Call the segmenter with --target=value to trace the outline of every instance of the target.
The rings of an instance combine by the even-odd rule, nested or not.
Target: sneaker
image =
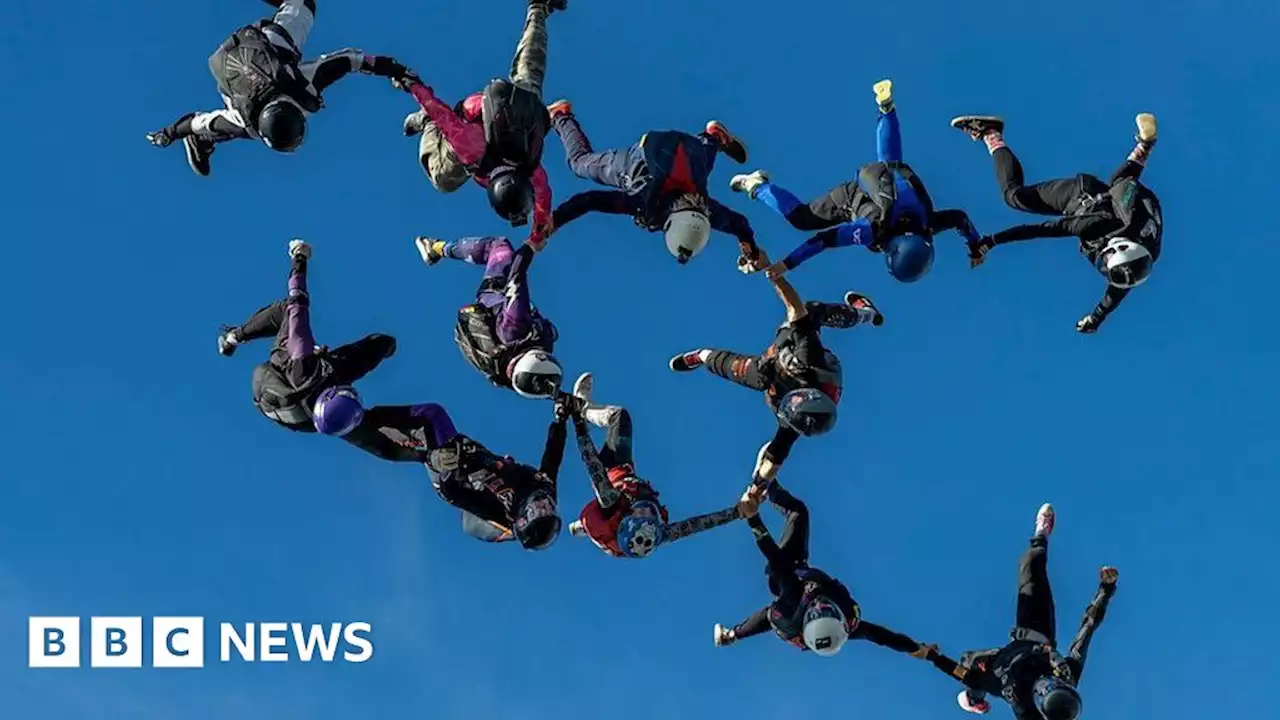
[[[729,131],[725,125],[714,119],[706,123],[705,132],[716,140],[722,152],[737,164],[746,164],[748,157],[748,152],[744,142]]]
[[[1151,145],[1155,143],[1157,139],[1157,123],[1156,118],[1153,114],[1147,113],[1143,113],[1136,116],[1135,120],[1138,130],[1135,140],[1144,144]]]
[[[547,106],[547,110],[550,116],[552,123],[560,116],[571,116],[573,112],[572,102],[563,99],[555,102]]]
[[[403,133],[407,138],[421,134],[429,120],[424,110],[419,110],[407,115],[403,122]]]
[[[1056,517],[1055,511],[1051,504],[1045,503],[1039,510],[1036,518],[1035,535],[1039,537],[1049,538],[1054,528]]]
[[[733,176],[730,181],[729,187],[734,192],[744,193],[753,199],[758,188],[769,181],[769,174],[763,170],[757,170],[747,174],[741,174]]]
[[[238,340],[234,329],[230,326],[223,326],[217,340],[219,354],[225,357],[229,357],[233,356],[238,345]]]
[[[892,95],[892,80],[885,79],[874,84],[873,89],[880,112],[886,114],[894,110],[894,103]]]
[[[968,712],[976,714],[986,714],[990,709],[990,703],[983,697],[975,692],[964,690],[959,693],[957,700],[961,708]]]
[[[557,11],[565,11],[567,8],[567,0],[530,0],[530,5],[537,4],[546,4],[549,13]]]
[[[581,401],[583,407],[590,407],[594,388],[593,375],[589,372],[580,375],[576,380],[573,386],[572,394]]]
[[[951,121],[951,127],[958,129],[970,135],[973,140],[981,140],[990,133],[1004,133],[1005,124],[1003,120],[995,116],[984,116],[970,115],[954,117]]]
[[[865,319],[864,316],[869,315],[870,322],[877,327],[882,326],[884,322],[884,317],[868,296],[851,291],[845,293],[844,300],[845,304],[857,311],[858,311],[860,320]]]
[[[194,135],[190,135],[182,139],[188,163],[191,168],[197,175],[204,177],[210,176],[211,168],[210,160],[215,148],[214,143]]]
[[[1118,580],[1119,572],[1117,568],[1109,566],[1105,566],[1100,569],[1099,576],[1101,585],[1108,586],[1114,586]]]
[[[723,647],[731,644],[737,640],[733,634],[732,630],[724,628],[721,624],[717,623],[714,628],[714,642],[716,647]]]
[[[669,362],[670,369],[676,372],[688,372],[696,369],[704,364],[704,362],[701,357],[701,349],[691,351],[672,357]]]
[[[437,239],[423,236],[415,237],[415,243],[424,262],[430,266],[437,264],[444,257],[443,253],[446,242]]]

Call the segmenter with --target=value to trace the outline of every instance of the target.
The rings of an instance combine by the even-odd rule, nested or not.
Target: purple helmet
[[[335,386],[322,391],[314,403],[313,411],[314,423],[318,433],[341,437],[351,432],[363,420],[364,412],[358,392],[352,386]]]

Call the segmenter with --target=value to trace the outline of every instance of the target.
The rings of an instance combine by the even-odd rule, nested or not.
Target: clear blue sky
[[[643,562],[620,562],[569,536],[541,555],[462,536],[457,513],[434,496],[420,467],[383,464],[336,441],[281,432],[254,414],[248,384],[263,343],[226,360],[215,353],[215,332],[284,293],[289,238],[311,240],[315,333],[332,346],[376,330],[399,337],[399,353],[359,386],[370,403],[442,402],[463,429],[493,447],[536,462],[550,408],[493,390],[464,365],[450,339],[454,310],[471,296],[480,273],[462,264],[421,265],[411,237],[504,233],[474,187],[445,198],[430,189],[399,126],[412,102],[379,79],[354,76],[331,89],[302,153],[283,158],[247,142],[219,148],[211,179],[190,174],[177,147],[156,151],[142,137],[188,110],[218,106],[205,60],[227,34],[269,8],[247,0],[215,3],[6,3],[0,36],[12,59],[0,105],[7,141],[0,274],[3,470],[0,485],[0,716],[49,720],[108,719],[558,718],[568,713],[633,718],[957,718],[956,686],[923,663],[859,642],[829,661],[800,653],[767,636],[723,650],[711,645],[712,624],[736,622],[767,600],[758,552],[741,524],[678,544]],[[1095,642],[1083,687],[1089,719],[1255,717],[1276,642],[1276,407],[1273,267],[1280,257],[1265,216],[1274,184],[1274,2],[1079,3],[758,3],[574,0],[570,12],[552,17],[548,100],[569,96],[597,147],[628,144],[646,129],[696,129],[716,116],[748,140],[755,165],[806,197],[848,178],[874,155],[873,81],[894,79],[908,157],[940,205],[966,207],[984,232],[1024,220],[1001,204],[985,152],[946,126],[954,113],[1000,112],[1032,178],[1111,171],[1129,150],[1135,112],[1157,112],[1163,133],[1146,178],[1164,200],[1167,245],[1155,275],[1091,338],[1072,331],[1103,288],[1069,239],[999,249],[981,270],[969,271],[958,236],[941,236],[933,274],[914,286],[893,284],[878,257],[853,249],[825,253],[791,276],[803,296],[833,300],[850,287],[872,294],[889,317],[886,326],[828,334],[847,371],[839,430],[799,446],[781,479],[813,508],[813,561],[848,583],[868,618],[954,652],[1001,643],[1013,619],[1015,565],[1041,501],[1060,510],[1051,564],[1064,640],[1072,632],[1104,562],[1122,568],[1121,589]],[[564,230],[533,266],[534,297],[563,332],[557,351],[570,375],[595,370],[599,397],[634,411],[640,468],[681,516],[735,500],[774,423],[758,397],[704,374],[677,377],[664,366],[670,354],[701,345],[760,350],[783,314],[767,282],[734,273],[735,244],[724,236],[684,269],[626,219],[591,217]],[[203,615],[222,620],[372,621],[377,654],[369,664],[219,665],[202,671],[35,671],[25,668],[27,615]],[[451,102],[507,69],[523,14],[521,1],[406,3],[322,1],[309,54],[351,45],[401,57]],[[720,198],[748,214],[775,256],[804,239],[766,209],[722,190]],[[573,513],[590,497],[587,477],[570,456],[562,480],[562,506]],[[570,176],[554,138],[545,157],[558,199],[589,186]],[[735,167],[723,159],[712,184],[723,189]]]

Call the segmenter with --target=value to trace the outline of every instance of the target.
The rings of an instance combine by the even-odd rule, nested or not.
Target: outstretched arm
[[[873,244],[875,236],[871,220],[860,217],[850,222],[822,231],[808,239],[789,254],[782,262],[787,270],[792,270],[826,249],[853,245],[868,246]]]
[[[540,471],[550,479],[553,484],[557,481],[559,472],[563,461],[567,438],[566,417],[557,417],[550,424],[542,458],[540,464]]]
[[[1086,318],[1092,318],[1091,325],[1093,329],[1102,324],[1130,293],[1131,288],[1121,288],[1108,284],[1104,296]]]
[[[986,670],[972,667],[967,667],[939,652],[933,651],[928,658],[931,664],[941,672],[962,682],[966,687],[979,692],[1000,692],[1000,686]]]
[[[855,638],[864,639],[879,645],[899,652],[911,654],[926,653],[928,649],[908,636],[896,632],[874,623],[863,621],[858,624],[853,636]]]
[[[534,172],[531,178],[534,195],[533,217],[534,221],[530,237],[536,241],[545,239],[552,216],[552,193],[547,174],[543,166],[539,165]]]
[[[735,506],[714,512],[695,516],[668,524],[665,533],[664,544],[671,543],[686,537],[719,527],[742,518],[739,508]]]
[[[935,233],[951,230],[955,230],[964,237],[968,243],[977,243],[981,238],[966,212],[959,209],[949,209],[934,212],[929,219],[930,230]]]
[[[615,506],[621,495],[609,481],[607,471],[599,457],[598,450],[590,436],[589,427],[580,414],[575,414],[573,418],[575,433],[581,457],[588,472],[597,501],[602,508],[607,510]]]
[[[355,48],[345,48],[334,52],[322,54],[318,58],[301,63],[299,67],[304,77],[308,79],[319,94],[345,76],[353,72],[395,79],[403,77],[407,70],[402,64],[389,57],[368,55]]]
[[[747,218],[713,199],[708,199],[709,220],[712,228],[717,231],[732,235],[738,240],[741,256],[750,259],[755,257],[759,251],[752,228]]]
[[[1040,223],[1019,225],[1005,229],[991,236],[991,242],[995,245],[1034,239],[1058,237],[1070,237],[1075,235],[1071,226],[1073,218],[1061,218]]]
[[[576,194],[557,207],[552,214],[553,226],[558,229],[588,213],[593,212],[612,214],[631,215],[635,208],[633,200],[624,192],[613,190],[592,190]]]
[[[787,324],[794,324],[808,317],[808,309],[805,303],[794,288],[782,274],[770,270],[766,275],[783,303],[787,313]]]

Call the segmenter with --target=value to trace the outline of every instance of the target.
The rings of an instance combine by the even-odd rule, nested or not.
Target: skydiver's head
[[[503,166],[490,173],[487,194],[491,206],[498,215],[516,227],[526,225],[534,202],[534,195],[532,183],[528,174],[511,166]]]
[[[557,502],[553,494],[547,489],[538,489],[529,494],[520,504],[515,521],[515,536],[522,546],[528,550],[543,550],[553,544],[558,537],[561,527],[561,520],[558,514]]]
[[[559,393],[563,379],[563,371],[557,360],[549,353],[543,350],[536,349],[524,352],[510,362],[507,369],[507,374],[512,386],[516,393],[526,398],[543,399],[553,398]]]
[[[859,621],[855,604],[855,618],[848,619],[835,602],[824,596],[818,596],[809,602],[805,608],[803,635],[805,646],[820,656],[829,657],[838,653],[848,638],[851,627],[856,627]]]
[[[296,102],[286,96],[281,96],[269,101],[259,114],[257,128],[263,142],[270,148],[279,152],[292,152],[302,145],[306,130],[306,115]]]
[[[322,434],[341,437],[349,433],[363,421],[364,413],[360,397],[352,386],[345,385],[327,388],[317,396],[313,406],[313,420],[316,430]]]
[[[1076,720],[1082,712],[1082,700],[1076,689],[1064,680],[1051,676],[1042,676],[1035,681],[1033,692],[1035,705],[1045,720]]]
[[[663,230],[668,251],[676,258],[678,263],[684,264],[703,250],[708,243],[711,231],[707,198],[695,193],[686,193],[675,198],[671,205]]]
[[[806,437],[818,436],[827,432],[835,425],[837,418],[837,408],[835,402],[823,392],[814,388],[801,388],[788,393],[779,401],[776,413],[779,420],[782,424]]]
[[[626,557],[639,558],[647,557],[665,538],[665,524],[662,519],[661,510],[654,500],[641,500],[632,503],[628,513],[620,522],[617,533],[617,543]]]
[[[1133,288],[1143,283],[1148,278],[1155,261],[1147,248],[1127,238],[1117,237],[1111,239],[1097,256],[1096,267],[1112,286],[1124,289]]]
[[[934,257],[934,250],[932,238],[925,234],[905,233],[893,237],[887,242],[884,248],[885,261],[891,275],[900,282],[909,283],[917,281],[930,270]]]

